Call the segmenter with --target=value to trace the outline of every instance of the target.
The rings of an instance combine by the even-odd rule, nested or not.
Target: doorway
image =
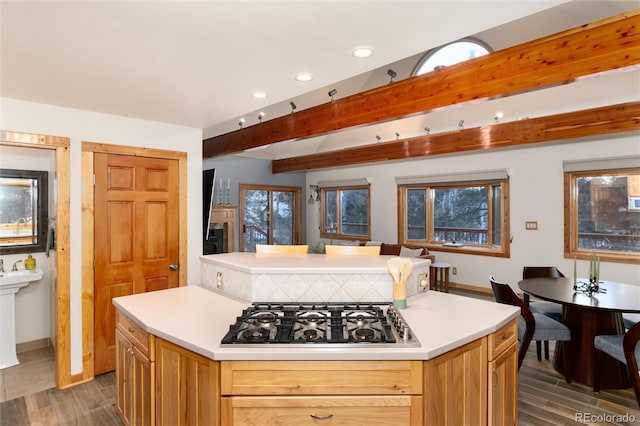
[[[240,184],[239,188],[241,237],[239,239],[239,251],[254,252],[256,244],[301,244],[301,188],[286,186],[267,186],[247,184]]]
[[[174,209],[177,213],[177,222],[171,226],[178,230],[175,240],[178,245],[178,261],[172,263],[176,265],[177,285],[181,286],[187,284],[187,189],[187,154],[182,152],[127,146],[109,145],[100,143],[82,142],[82,182],[93,182],[96,165],[96,157],[102,154],[136,157],[143,163],[153,163],[159,160],[168,160],[176,162],[177,182],[173,184],[178,192],[178,204]],[[100,371],[104,369],[100,361],[96,362],[96,350],[94,346],[101,337],[95,334],[97,318],[94,307],[97,295],[93,293],[98,269],[94,269],[94,259],[97,267],[96,239],[104,233],[104,223],[97,221],[98,215],[94,204],[95,186],[87,183],[83,186],[82,203],[82,239],[83,243],[82,260],[82,306],[83,354],[83,374],[86,381],[94,377],[94,371]],[[154,169],[146,174],[153,180],[148,184],[157,189],[164,184],[162,176]],[[159,280],[146,280],[143,288],[148,289],[161,288]],[[163,208],[160,203],[156,203],[149,212],[159,214]],[[171,263],[166,263],[166,271],[170,271]],[[152,257],[163,257],[156,252]],[[127,176],[123,169],[123,173],[120,178]],[[140,249],[136,242],[135,250]]]
[[[0,145],[53,150],[55,155],[56,184],[54,184],[54,191],[56,199],[54,211],[56,219],[56,241],[55,264],[56,276],[53,285],[55,293],[55,302],[52,306],[55,312],[55,332],[54,345],[57,387],[62,388],[68,387],[74,383],[74,378],[71,374],[71,356],[70,307],[70,197],[70,180],[69,173],[70,167],[69,138],[63,137],[6,131],[2,130],[0,134]]]

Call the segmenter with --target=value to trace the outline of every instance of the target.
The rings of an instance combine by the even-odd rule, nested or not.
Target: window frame
[[[431,49],[424,54],[417,63],[412,71],[411,75],[416,76],[426,74],[435,70],[436,69],[420,71],[424,65],[426,63],[437,53],[455,44],[460,43],[472,43],[477,45],[485,49],[489,54],[494,52],[493,48],[487,43],[484,41],[474,37],[466,37]],[[464,59],[462,60],[455,63],[463,62],[471,59]],[[451,64],[449,65],[441,65],[444,66],[450,66],[455,64]]]
[[[369,184],[364,184],[360,185],[346,185],[322,186],[319,188],[320,194],[320,238],[338,240],[363,241],[369,241],[371,238],[371,189]],[[344,234],[338,231],[342,230],[341,215],[336,213],[336,223],[337,225],[335,234],[326,232],[326,191],[336,191],[336,207],[337,213],[341,212],[341,199],[340,192],[350,190],[367,190],[367,235],[362,235]]]
[[[609,168],[605,169],[601,169],[570,171],[563,172],[564,178],[564,257],[568,259],[575,259],[586,260],[590,259],[591,253],[596,253],[602,261],[617,263],[625,263],[636,264],[640,263],[640,253],[632,253],[608,250],[582,249],[578,249],[578,210],[577,206],[578,190],[577,182],[579,178],[605,176],[636,175],[640,175],[640,168]]]
[[[510,258],[511,237],[509,219],[509,178],[501,179],[491,179],[469,182],[459,182],[419,183],[397,184],[398,214],[398,243],[425,247],[430,251],[437,251]],[[462,188],[482,186],[486,187],[492,191],[488,197],[489,201],[493,200],[493,189],[496,185],[500,186],[500,193],[501,213],[500,224],[501,228],[500,245],[493,245],[493,228],[491,224],[494,223],[494,203],[490,201],[487,220],[489,224],[488,229],[488,245],[481,245],[465,244],[461,247],[444,246],[448,241],[442,242],[433,240],[434,230],[433,204],[434,200],[434,189],[451,188]],[[407,193],[408,189],[425,189],[427,196],[427,217],[426,222],[427,228],[425,240],[407,239]]]

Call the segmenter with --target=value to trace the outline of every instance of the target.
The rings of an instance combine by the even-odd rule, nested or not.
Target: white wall
[[[489,287],[489,276],[493,275],[499,280],[515,284],[521,279],[522,267],[526,265],[555,265],[569,277],[573,272],[573,260],[563,258],[564,230],[563,160],[602,158],[629,155],[638,155],[640,151],[640,137],[636,136],[612,137],[596,141],[578,142],[496,151],[440,157],[367,166],[309,172],[307,176],[307,184],[314,184],[319,181],[354,178],[372,177],[371,194],[371,212],[372,240],[387,242],[397,242],[397,201],[395,177],[481,170],[508,169],[510,176],[510,223],[513,239],[510,258],[506,258],[434,252],[437,261],[445,262],[457,267],[458,274],[450,278],[453,282]],[[601,270],[602,279],[640,285],[640,265],[602,262]],[[314,209],[308,207],[307,226],[307,240],[311,245],[318,242],[319,211],[317,203]],[[524,231],[524,221],[537,221],[539,230],[535,231]],[[578,274],[588,273],[588,261],[578,261]]]
[[[6,130],[69,137],[71,162],[70,169],[70,209],[71,237],[70,241],[71,275],[71,374],[82,372],[81,276],[81,254],[83,250],[81,236],[81,141],[99,142],[108,144],[144,147],[186,152],[188,157],[187,173],[188,187],[187,207],[189,214],[188,231],[188,283],[199,283],[200,279],[199,257],[201,253],[202,203],[201,193],[202,181],[202,133],[200,129],[142,120],[27,102],[4,98],[0,98],[0,128]]]
[[[36,267],[43,270],[43,278],[20,290],[16,295],[16,343],[23,343],[51,337],[51,326],[50,293],[55,274],[55,253],[50,253],[50,257],[46,257],[45,252],[32,252],[33,256],[36,260]],[[52,192],[55,168],[55,151],[40,149],[2,146],[0,150],[0,168],[23,170],[49,171],[49,203],[48,208],[50,217],[55,215]],[[2,255],[5,270],[9,271],[14,263],[19,260],[24,261],[29,254]],[[24,263],[18,265],[19,269],[24,269]]]

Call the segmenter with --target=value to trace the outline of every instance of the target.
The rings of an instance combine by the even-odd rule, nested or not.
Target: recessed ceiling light
[[[357,58],[365,58],[369,57],[373,55],[373,49],[369,47],[364,46],[362,47],[358,47],[352,50],[352,55]]]
[[[253,97],[256,98],[266,98],[266,93],[261,91],[257,91],[253,93]]]
[[[313,79],[313,75],[309,73],[298,73],[297,75],[296,73],[295,79],[300,82],[307,82],[312,80]]]

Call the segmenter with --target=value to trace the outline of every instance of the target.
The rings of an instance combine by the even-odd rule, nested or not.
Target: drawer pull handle
[[[324,420],[329,419],[333,417],[333,414],[321,415],[310,414],[310,417],[314,419],[320,420]]]
[[[132,327],[129,327],[128,330],[129,332],[134,333],[135,331],[136,330]]]
[[[501,336],[502,340],[507,340],[509,338],[509,334],[504,334]]]

